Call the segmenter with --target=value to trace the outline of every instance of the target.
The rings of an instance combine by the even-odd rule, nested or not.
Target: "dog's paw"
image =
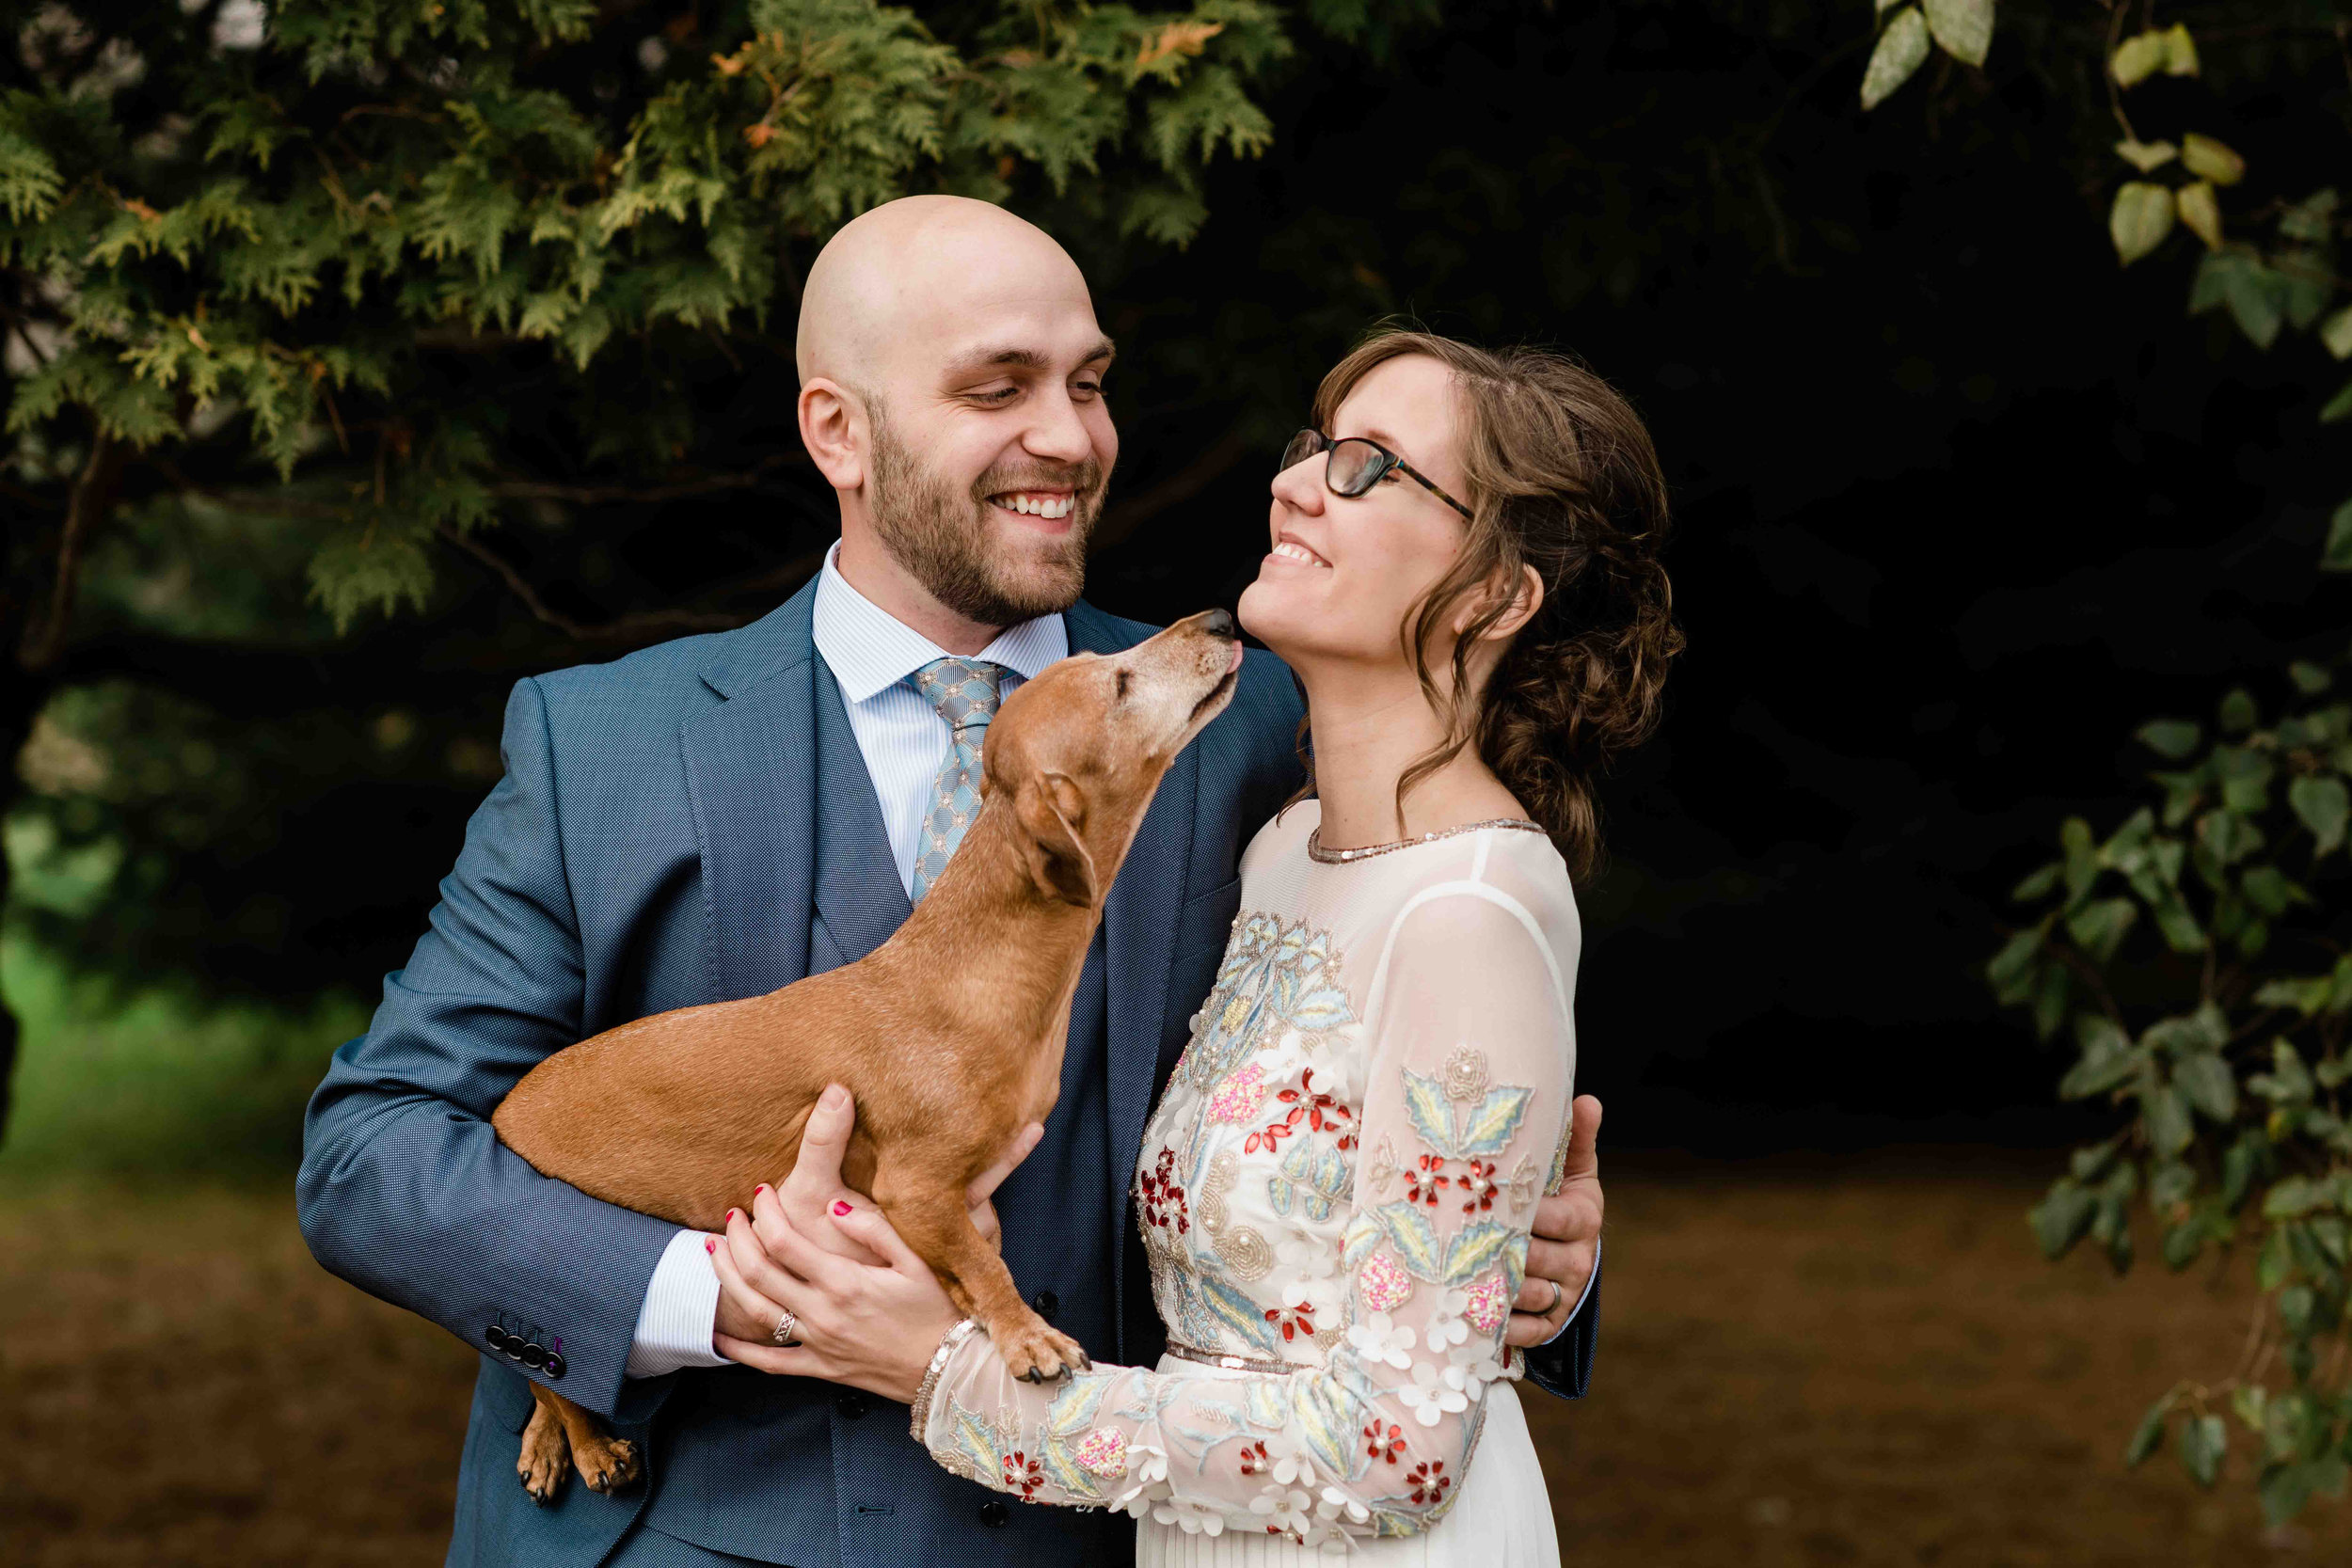
[[[570,1469],[568,1445],[562,1424],[544,1408],[537,1411],[524,1433],[516,1470],[522,1485],[534,1502],[543,1507],[553,1504]]]
[[[585,1483],[599,1495],[609,1495],[636,1481],[641,1476],[637,1445],[628,1440],[611,1436],[600,1436],[584,1449],[576,1449],[574,1458]]]
[[[1074,1340],[1046,1325],[1041,1318],[1031,1315],[1025,1323],[1005,1325],[1001,1333],[993,1325],[989,1333],[1008,1369],[1024,1381],[1040,1384],[1057,1380],[1090,1368],[1090,1359]]]

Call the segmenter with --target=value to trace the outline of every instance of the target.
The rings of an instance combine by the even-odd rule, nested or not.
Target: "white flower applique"
[[[1397,1324],[1386,1311],[1375,1311],[1349,1328],[1349,1341],[1368,1362],[1387,1365],[1399,1370],[1406,1369],[1412,1364],[1409,1353],[1416,1345],[1416,1331],[1410,1324]]]
[[[1464,1392],[1471,1399],[1482,1398],[1487,1385],[1508,1378],[1508,1370],[1490,1347],[1483,1343],[1471,1348],[1471,1354],[1456,1352],[1454,1366],[1462,1373]]]
[[[1470,1338],[1471,1326],[1467,1318],[1471,1303],[1470,1295],[1466,1290],[1449,1289],[1428,1322],[1429,1348],[1434,1351],[1463,1344]]]
[[[1425,1360],[1413,1365],[1413,1383],[1397,1388],[1397,1397],[1422,1425],[1436,1427],[1444,1414],[1464,1412],[1468,1407],[1467,1378],[1463,1368],[1449,1365],[1441,1371]]]

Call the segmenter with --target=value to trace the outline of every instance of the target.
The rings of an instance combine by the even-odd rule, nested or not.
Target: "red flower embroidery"
[[[1415,1505],[1435,1505],[1442,1498],[1452,1483],[1452,1479],[1443,1474],[1445,1466],[1442,1461],[1432,1460],[1416,1466],[1408,1477],[1412,1489],[1410,1497]]]
[[[1269,1153],[1275,1150],[1279,1140],[1295,1132],[1298,1123],[1307,1114],[1307,1107],[1297,1106],[1291,1110],[1287,1117],[1269,1123],[1261,1131],[1251,1132],[1245,1141],[1245,1153],[1258,1153],[1262,1148]],[[1289,1099],[1292,1091],[1285,1091],[1281,1098]]]
[[[1494,1178],[1495,1163],[1472,1159],[1468,1162],[1470,1173],[1456,1180],[1457,1184],[1468,1196],[1462,1206],[1464,1213],[1490,1211],[1498,1189]]]
[[[1264,1443],[1261,1441],[1241,1448],[1239,1465],[1241,1475],[1247,1477],[1261,1473],[1270,1468],[1270,1459]]]
[[[1312,1336],[1316,1332],[1311,1317],[1314,1309],[1311,1304],[1302,1303],[1291,1307],[1269,1309],[1263,1313],[1264,1320],[1279,1326],[1285,1341],[1291,1341],[1295,1335]]]
[[[1331,1095],[1312,1089],[1312,1069],[1302,1074],[1301,1088],[1280,1090],[1275,1098],[1295,1107],[1285,1126],[1295,1124],[1303,1111],[1311,1130],[1339,1133],[1337,1147],[1342,1150],[1353,1148],[1356,1140],[1352,1130],[1353,1111]]]
[[[1438,1206],[1439,1190],[1451,1184],[1451,1179],[1441,1173],[1445,1163],[1442,1157],[1435,1154],[1424,1154],[1419,1157],[1417,1169],[1407,1172],[1407,1200],[1422,1203],[1431,1207]]]
[[[1004,1481],[1008,1489],[1017,1491],[1019,1496],[1025,1500],[1032,1499],[1035,1492],[1042,1483],[1041,1466],[1039,1461],[1026,1459],[1024,1452],[1017,1450],[1002,1459]]]
[[[1367,1454],[1374,1459],[1385,1459],[1388,1464],[1394,1465],[1406,1447],[1401,1435],[1401,1426],[1395,1423],[1383,1424],[1375,1418],[1363,1431],[1362,1434],[1367,1440]]]
[[[1189,1216],[1184,1189],[1176,1181],[1174,1172],[1176,1157],[1174,1151],[1164,1148],[1158,1156],[1153,1171],[1141,1176],[1138,1184],[1142,1199],[1145,1224],[1155,1227],[1173,1230],[1181,1236],[1188,1231]]]

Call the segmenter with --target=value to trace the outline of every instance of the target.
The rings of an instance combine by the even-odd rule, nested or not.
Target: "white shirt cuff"
[[[1563,1321],[1562,1328],[1543,1343],[1549,1345],[1565,1334],[1588,1300],[1597,1282],[1600,1269],[1601,1244],[1597,1238],[1594,1266],[1583,1291],[1576,1306]]]
[[[673,1236],[652,1275],[635,1329],[625,1370],[628,1378],[646,1378],[688,1368],[722,1367],[730,1364],[712,1348],[720,1283],[705,1247],[704,1233],[681,1229]]]

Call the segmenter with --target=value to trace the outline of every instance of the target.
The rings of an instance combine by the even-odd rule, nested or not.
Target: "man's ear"
[[[827,377],[812,377],[802,387],[797,403],[798,430],[808,452],[829,484],[836,490],[855,490],[866,479],[865,443],[867,425],[864,410],[850,392]]]
[[[1067,775],[1046,770],[1025,779],[1015,794],[1015,812],[1024,830],[1025,853],[1033,880],[1045,896],[1088,909],[1095,905],[1099,891],[1094,862],[1080,834],[1086,810],[1085,795]]]

